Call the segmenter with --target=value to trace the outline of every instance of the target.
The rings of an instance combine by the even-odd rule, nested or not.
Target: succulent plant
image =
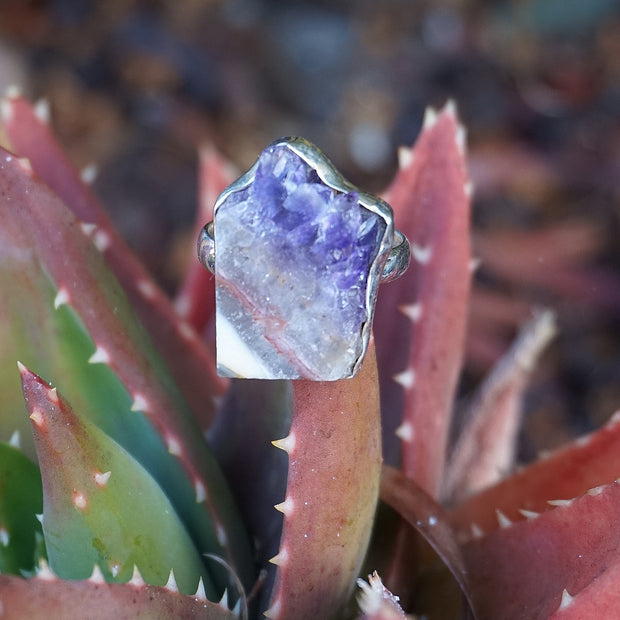
[[[394,208],[396,225],[411,239],[414,261],[407,275],[382,287],[374,322],[374,336],[360,372],[353,378],[334,382],[226,380],[216,377],[209,327],[214,312],[213,279],[195,260],[174,302],[167,297],[135,258],[53,136],[42,109],[12,90],[3,100],[0,160],[0,459],[0,608],[4,618],[261,618],[403,618],[402,608],[434,612],[434,617],[517,618],[615,617],[620,611],[617,581],[620,541],[613,526],[619,511],[620,426],[615,417],[602,429],[505,478],[496,473],[512,468],[521,399],[536,358],[555,330],[550,312],[537,312],[473,398],[454,447],[447,446],[463,352],[472,267],[469,206],[471,191],[465,168],[465,137],[452,104],[437,113],[429,110],[417,144],[400,152],[400,170],[384,195]],[[228,166],[213,150],[204,150],[201,165],[201,206],[196,225],[204,225],[217,195],[233,180]],[[366,582],[358,576],[376,570]]]

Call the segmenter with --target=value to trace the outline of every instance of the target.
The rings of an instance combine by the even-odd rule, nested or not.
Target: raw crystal
[[[228,194],[217,206],[214,218],[216,254],[216,321],[218,368],[221,374],[246,378],[334,380],[350,376],[363,350],[362,328],[372,318],[368,296],[368,277],[386,231],[386,220],[360,204],[357,191],[337,191],[323,182],[315,169],[285,145],[280,143],[267,148],[259,158],[252,182]]]

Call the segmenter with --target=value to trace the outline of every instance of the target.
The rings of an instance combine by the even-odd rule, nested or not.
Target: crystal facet
[[[218,370],[221,374],[246,378],[335,380],[353,375],[366,348],[378,280],[391,244],[392,226],[384,203],[374,211],[361,203],[360,193],[339,177],[321,154],[317,164],[309,163],[314,147],[297,138],[272,144],[264,151],[253,168],[219,198],[214,214],[216,295],[216,319]],[[299,141],[302,148],[297,152],[294,147]]]

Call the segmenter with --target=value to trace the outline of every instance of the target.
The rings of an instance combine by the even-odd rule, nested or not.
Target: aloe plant
[[[0,482],[0,596],[4,618],[126,618],[403,618],[403,608],[433,611],[438,617],[513,618],[616,617],[620,604],[614,585],[620,558],[613,521],[617,518],[620,427],[615,418],[604,428],[506,478],[496,476],[513,465],[520,401],[537,358],[555,330],[549,311],[537,313],[480,388],[453,449],[447,448],[456,387],[462,362],[472,267],[469,226],[471,187],[466,174],[464,133],[452,104],[437,113],[429,110],[417,144],[400,152],[400,169],[384,195],[394,208],[396,226],[411,238],[414,262],[405,277],[381,287],[372,341],[360,372],[354,378],[335,382],[226,380],[216,377],[210,332],[214,303],[212,278],[195,259],[174,301],[165,295],[114,230],[104,210],[58,144],[41,111],[13,89],[2,102],[4,147],[0,152]],[[215,198],[235,176],[214,150],[204,150],[201,160],[201,201],[196,227],[208,221]]]

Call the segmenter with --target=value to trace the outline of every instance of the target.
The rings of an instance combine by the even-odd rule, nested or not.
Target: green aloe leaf
[[[0,443],[0,572],[20,574],[19,572],[33,570],[36,559],[37,532],[41,533],[41,524],[35,516],[43,511],[41,477],[37,466],[18,449],[5,443]]]
[[[88,577],[97,564],[108,581],[129,581],[136,565],[146,582],[155,585],[165,585],[172,568],[181,591],[195,593],[201,575],[211,596],[214,592],[199,554],[169,500],[149,473],[120,446],[94,425],[79,419],[57,392],[35,374],[21,366],[23,391],[30,417],[41,469],[44,496],[43,527],[50,565],[56,574],[64,578],[77,579]]]
[[[61,387],[79,416],[93,422],[123,447],[150,472],[172,502],[200,552],[216,554],[231,563],[248,589],[253,581],[253,569],[248,540],[225,481],[184,398],[100,252],[101,239],[80,222],[47,187],[38,181],[26,164],[5,151],[0,151],[0,374],[0,439],[7,439],[17,427],[26,438],[31,432],[24,425],[23,403],[13,365],[17,359]],[[228,583],[228,574],[217,568],[220,593]],[[25,445],[26,453],[34,457],[34,445]]]

